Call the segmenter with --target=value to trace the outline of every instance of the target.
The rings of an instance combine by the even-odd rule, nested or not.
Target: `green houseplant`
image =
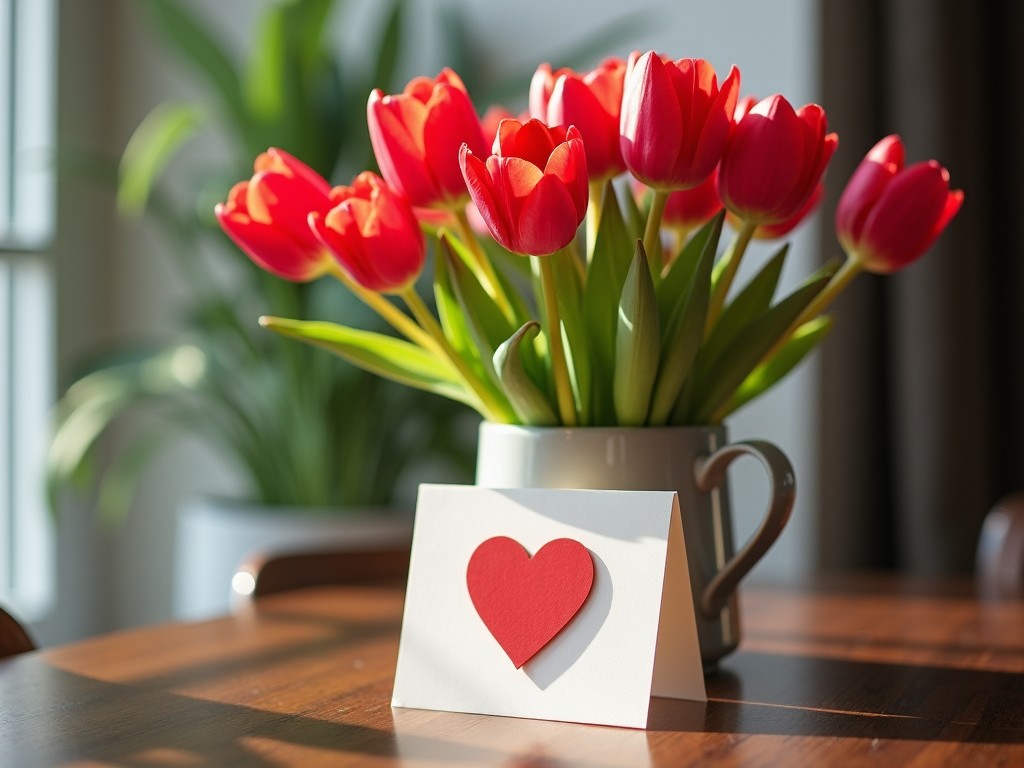
[[[347,72],[347,63],[331,51],[325,36],[334,1],[279,2],[268,7],[259,19],[259,40],[243,63],[233,63],[212,31],[199,19],[171,0],[150,0],[144,6],[173,49],[198,75],[213,98],[209,104],[170,100],[157,106],[138,127],[121,158],[118,206],[126,214],[147,213],[171,243],[176,265],[192,287],[183,336],[168,346],[108,360],[71,385],[58,405],[56,431],[49,457],[48,482],[51,498],[71,480],[92,478],[100,438],[121,414],[140,407],[158,414],[130,436],[99,477],[97,508],[103,517],[116,520],[128,510],[136,478],[155,451],[182,430],[198,434],[220,447],[245,477],[253,498],[267,505],[343,507],[391,502],[398,475],[427,445],[457,468],[467,466],[469,447],[457,434],[453,408],[413,404],[405,391],[270,338],[249,319],[251,309],[275,307],[303,313],[317,307],[337,317],[369,317],[345,293],[330,286],[298,286],[263,274],[229,247],[205,207],[175,200],[171,186],[188,164],[172,163],[188,140],[203,131],[227,139],[223,167],[204,168],[186,183],[211,198],[222,194],[228,180],[248,164],[252,149],[270,140],[301,148],[321,173],[332,175],[345,161],[360,163],[370,153],[364,133],[350,121],[355,96],[367,82],[391,82],[401,34],[402,4],[393,2],[385,18],[372,71]]]
[[[321,317],[386,332],[388,327],[340,286],[325,283],[297,285],[267,274],[237,253],[216,225],[211,206],[246,169],[257,150],[272,144],[297,151],[324,177],[346,178],[373,159],[363,118],[366,93],[374,86],[391,88],[403,38],[404,1],[377,5],[377,24],[370,30],[372,59],[349,57],[329,40],[332,17],[347,10],[334,0],[278,0],[262,8],[246,55],[234,58],[209,24],[176,0],[147,0],[139,5],[167,44],[205,90],[206,100],[169,100],[156,107],[138,127],[125,150],[117,174],[118,207],[125,215],[146,215],[170,244],[176,265],[192,291],[184,316],[184,332],[170,344],[138,353],[119,353],[92,367],[70,386],[58,405],[47,480],[52,505],[63,487],[96,483],[97,509],[102,519],[117,523],[130,509],[138,478],[160,449],[181,435],[199,435],[235,465],[247,486],[249,500],[286,512],[311,509],[349,510],[391,504],[411,466],[427,457],[434,473],[457,480],[470,477],[474,436],[462,423],[467,415],[460,405],[421,395],[262,331],[252,318],[261,313]],[[443,7],[447,55],[466,62],[473,55],[457,15]],[[205,133],[225,149],[212,164],[188,149],[189,140]],[[608,41],[607,30],[580,44],[577,59]],[[118,422],[125,426],[111,456],[104,437]],[[530,72],[500,74],[520,84]],[[513,89],[499,83],[489,89],[492,95]],[[130,412],[144,418],[123,419]]]
[[[282,1],[269,4],[258,15],[254,44],[236,61],[208,23],[174,0],[150,0],[140,5],[154,28],[205,90],[205,99],[164,100],[140,123],[123,153],[117,175],[117,207],[126,216],[145,215],[158,232],[191,291],[182,318],[183,330],[168,344],[108,356],[70,386],[56,408],[56,428],[48,459],[48,490],[53,506],[62,488],[95,484],[97,514],[106,523],[118,523],[130,510],[139,478],[164,447],[183,436],[199,437],[233,466],[245,487],[243,502],[187,498],[178,520],[178,569],[175,599],[180,613],[199,615],[189,594],[216,596],[208,611],[223,610],[230,572],[244,553],[238,547],[265,546],[259,537],[347,535],[332,532],[355,526],[363,535],[401,536],[409,527],[408,517],[394,512],[403,502],[401,477],[428,453],[435,473],[454,478],[468,477],[473,451],[472,430],[460,427],[459,406],[424,397],[268,335],[251,319],[254,311],[328,312],[334,318],[375,323],[371,314],[336,286],[298,286],[265,274],[239,255],[219,231],[207,205],[195,206],[194,195],[216,200],[249,162],[253,148],[272,142],[298,148],[327,177],[364,163],[371,153],[356,103],[373,83],[391,83],[402,36],[404,5],[398,0],[384,8],[374,35],[375,60],[352,62],[329,41],[331,15],[343,11],[334,0]],[[207,535],[198,537],[219,559],[212,562],[184,531],[196,520],[225,512],[247,532],[217,543]],[[226,148],[212,165],[189,141],[206,136]],[[194,583],[223,578],[223,586],[189,587],[181,571]],[[104,439],[115,426],[119,440]]]

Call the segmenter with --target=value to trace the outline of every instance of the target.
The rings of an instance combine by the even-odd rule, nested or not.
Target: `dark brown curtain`
[[[840,146],[830,169],[822,250],[827,257],[839,253],[831,226],[836,199],[854,167],[877,139],[894,132],[905,138],[909,162],[935,157],[949,169],[954,187],[965,189],[966,201],[957,219],[923,260],[893,277],[862,276],[836,305],[837,326],[823,353],[821,544],[821,568],[894,568],[921,573],[950,573],[970,570],[982,518],[998,496],[1024,487],[1024,172],[1024,2],[980,2],[968,0],[821,0],[824,78],[823,99],[831,127],[840,133]]]

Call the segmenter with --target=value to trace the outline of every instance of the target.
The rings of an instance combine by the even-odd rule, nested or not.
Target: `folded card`
[[[677,497],[674,492],[519,489],[502,490],[467,486],[422,485],[419,492],[408,585],[392,706],[638,727],[646,726],[651,695],[706,701],[706,696]]]

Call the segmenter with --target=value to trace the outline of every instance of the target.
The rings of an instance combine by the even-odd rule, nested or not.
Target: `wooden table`
[[[13,768],[70,764],[131,766],[394,765],[608,766],[685,765],[841,766],[1024,765],[1024,602],[979,602],[965,588],[950,590],[863,579],[843,585],[818,584],[814,589],[748,588],[743,595],[746,638],[740,649],[708,683],[708,705],[655,699],[648,731],[389,708],[402,599],[398,591],[328,588],[269,597],[249,615],[195,624],[174,624],[112,634],[0,662],[0,765]]]

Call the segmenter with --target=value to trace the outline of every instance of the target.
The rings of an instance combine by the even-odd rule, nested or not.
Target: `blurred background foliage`
[[[143,0],[138,4],[168,52],[188,68],[203,97],[162,101],[141,121],[119,161],[95,156],[80,148],[62,147],[63,171],[105,179],[116,186],[118,209],[126,216],[144,216],[158,228],[189,291],[182,318],[184,332],[169,345],[119,351],[92,362],[58,402],[56,432],[47,463],[50,500],[66,485],[96,486],[98,512],[108,522],[122,518],[130,507],[137,478],[158,451],[181,434],[200,435],[240,470],[252,501],[280,506],[344,507],[393,504],[406,476],[418,481],[469,481],[475,449],[475,417],[461,405],[372,377],[335,358],[261,330],[255,321],[260,314],[321,318],[387,333],[378,319],[335,281],[291,285],[258,269],[219,231],[212,210],[235,182],[251,177],[253,159],[271,145],[290,151],[334,183],[347,183],[357,171],[375,166],[365,122],[365,101],[374,87],[394,94],[405,85],[396,78],[401,51],[411,33],[408,2],[384,2],[366,35],[374,54],[369,61],[348,55],[331,39],[331,20],[345,3],[334,0],[276,0],[262,10],[252,39],[237,61],[210,22],[176,0]],[[534,66],[512,71],[487,60],[487,52],[476,48],[456,3],[438,6],[436,18],[445,58],[428,75],[448,65],[459,72],[481,113],[491,102],[523,106]],[[646,22],[635,12],[561,49],[552,65],[579,67],[594,65],[601,53],[639,32]],[[101,438],[127,411],[137,413],[109,456]],[[187,161],[202,140],[217,145],[216,163]]]

